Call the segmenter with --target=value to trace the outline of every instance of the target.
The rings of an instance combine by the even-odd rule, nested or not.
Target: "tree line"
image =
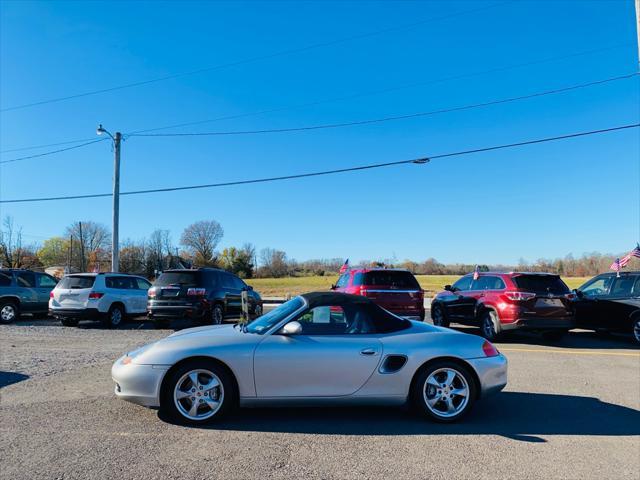
[[[203,220],[191,224],[183,230],[178,244],[174,244],[170,230],[156,229],[145,238],[137,240],[125,239],[120,246],[120,271],[140,275],[153,279],[161,271],[172,268],[217,267],[234,273],[242,278],[323,275],[336,275],[345,261],[341,258],[319,259],[300,261],[290,259],[284,251],[272,248],[264,248],[258,252],[253,244],[247,243],[238,247],[232,246],[217,250],[224,235],[223,227],[216,220]],[[42,269],[59,266],[60,274],[66,270],[74,272],[109,271],[111,267],[111,233],[105,225],[91,221],[76,221],[67,226],[61,235],[52,237],[40,242],[25,243],[21,229],[11,217],[5,217],[0,228],[0,267]],[[626,253],[615,255],[593,252],[576,258],[571,255],[555,259],[539,259],[530,263],[521,258],[517,265],[479,265],[480,270],[553,272],[565,276],[591,276],[608,271],[612,262]],[[352,262],[350,266],[397,268],[403,268],[420,275],[462,275],[474,270],[477,265],[460,263],[444,264],[432,258],[419,262],[411,260],[398,261],[394,258]],[[640,261],[634,257],[626,269],[640,269]]]

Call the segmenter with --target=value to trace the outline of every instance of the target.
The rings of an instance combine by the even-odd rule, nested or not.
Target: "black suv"
[[[48,304],[51,290],[56,286],[57,280],[48,274],[21,269],[0,269],[0,323],[9,323],[18,319],[21,313],[30,313],[36,316],[46,316],[48,312]]]
[[[576,324],[577,328],[608,332],[631,333],[636,341],[640,344],[640,272],[620,272],[619,277],[614,273],[608,273],[597,275],[579,288],[575,290],[574,308],[576,317]]]
[[[209,268],[202,268],[195,270],[168,270],[162,273],[156,280],[148,293],[148,318],[155,322],[156,326],[166,326],[172,318],[188,318],[196,320],[202,323],[220,324],[226,316],[239,317],[241,313],[241,297],[242,291],[247,291],[249,299],[249,313],[254,316],[260,316],[262,312],[262,300],[260,295],[256,292],[241,279],[235,275],[219,269]]]

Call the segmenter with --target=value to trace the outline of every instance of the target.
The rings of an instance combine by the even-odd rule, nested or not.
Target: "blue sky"
[[[3,108],[140,81],[365,34],[434,18],[431,22],[294,53],[108,93],[2,112],[0,119],[0,150],[94,137],[96,124],[124,132],[275,109],[279,111],[163,131],[185,132],[282,128],[358,120],[459,106],[549,90],[630,73],[639,68],[632,0],[625,1],[453,2],[111,2],[2,2],[0,23],[0,101]],[[279,248],[298,260],[323,257],[422,259],[434,257],[443,262],[504,263],[595,251],[624,252],[633,247],[640,234],[640,133],[638,129],[604,135],[363,172],[257,185],[121,198],[121,238],[141,239],[157,228],[169,229],[177,242],[183,228],[197,219],[217,219],[226,232],[221,247],[251,242],[257,246]],[[274,176],[406,159],[638,122],[640,115],[640,85],[637,77],[566,93],[484,108],[385,123],[319,131],[227,137],[129,138],[122,146],[122,191]],[[0,166],[0,199],[110,192],[113,156],[107,142],[66,152]],[[89,219],[111,225],[111,199],[22,204],[0,204],[0,215],[12,215],[30,243],[60,233],[72,221]],[[54,148],[1,153],[2,161],[46,151]],[[610,46],[609,50],[541,63],[537,61]],[[533,62],[537,63],[485,74],[468,74]]]

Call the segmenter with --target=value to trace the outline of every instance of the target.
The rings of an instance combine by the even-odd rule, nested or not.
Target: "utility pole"
[[[85,253],[83,236],[82,227],[82,222],[79,222],[78,226],[79,228],[79,238],[80,242],[81,258],[81,272],[85,272]]]
[[[111,272],[119,272],[119,207],[120,185],[120,158],[121,136],[121,132],[116,132],[114,139],[114,167],[113,190],[113,213],[112,236],[112,262]]]
[[[111,138],[113,142],[114,156],[113,196],[112,219],[112,247],[111,272],[119,272],[119,207],[120,185],[120,156],[122,135],[119,131],[113,135],[100,124],[96,131],[97,135],[101,135],[106,132]]]

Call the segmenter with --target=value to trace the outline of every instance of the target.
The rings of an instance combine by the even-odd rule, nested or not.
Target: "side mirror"
[[[584,296],[583,292],[577,289],[573,289],[573,293],[577,296],[576,297],[580,299],[584,298]]]
[[[285,325],[284,326],[281,330],[281,334],[286,335],[297,335],[302,333],[302,326],[299,322],[295,321],[291,321]]]
[[[251,285],[247,285],[246,287],[248,291],[253,291],[254,289]]]
[[[335,290],[337,287],[337,285],[333,284],[332,284],[330,288],[331,290]]]
[[[447,291],[453,292],[454,291],[452,286],[448,284],[444,286],[444,290]]]

